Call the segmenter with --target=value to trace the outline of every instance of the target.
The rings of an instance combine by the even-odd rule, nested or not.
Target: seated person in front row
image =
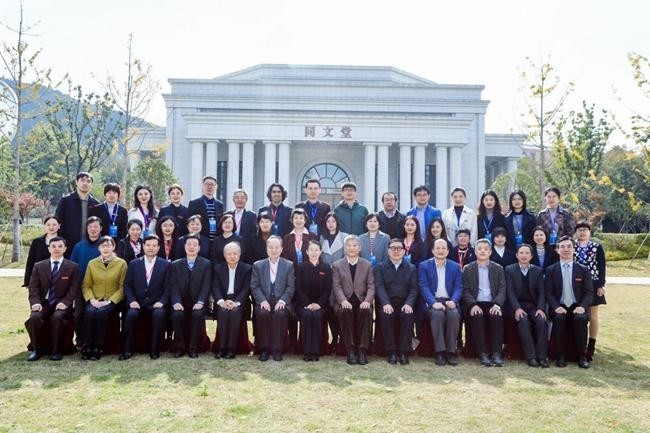
[[[388,245],[388,260],[378,263],[374,269],[374,277],[376,298],[379,305],[378,318],[384,342],[385,349],[388,353],[387,361],[391,364],[396,364],[399,359],[400,364],[405,365],[409,363],[408,356],[412,349],[411,343],[413,335],[414,319],[414,305],[416,301],[418,292],[418,274],[414,265],[404,259],[405,253],[405,244],[400,238],[393,238]],[[399,323],[398,343],[396,345],[395,321]]]
[[[587,329],[589,318],[589,309],[593,300],[593,284],[591,275],[588,268],[573,261],[574,255],[574,247],[573,240],[568,236],[561,236],[556,245],[560,261],[549,266],[545,274],[545,283],[546,299],[548,303],[556,335],[557,352],[556,365],[560,367],[566,367],[566,349],[567,339],[566,330],[568,321],[572,321],[576,348],[579,357],[578,362],[579,368],[589,368],[590,365],[586,357]]]
[[[517,259],[511,245],[507,245],[507,230],[503,227],[496,227],[492,232],[492,239],[493,245],[490,260],[499,264],[505,269],[509,265],[516,263]]]
[[[332,288],[335,298],[334,311],[339,320],[340,331],[347,350],[347,363],[351,365],[356,364],[367,365],[366,351],[369,349],[372,332],[372,307],[375,293],[374,276],[371,263],[367,260],[360,257],[361,244],[357,235],[348,235],[344,241],[345,257],[334,262],[332,266],[333,279]],[[358,341],[354,341],[356,334],[360,335]]]
[[[217,320],[219,336],[218,348],[215,353],[215,358],[224,358],[231,359],[235,358],[238,343],[241,324],[244,317],[244,310],[246,309],[250,291],[251,265],[240,261],[242,250],[239,242],[230,242],[223,247],[224,263],[213,263],[213,271],[212,292],[215,303],[215,315]]]
[[[166,287],[169,269],[171,265],[168,261],[157,256],[160,246],[160,240],[157,235],[150,234],[144,238],[143,246],[144,256],[133,260],[129,263],[124,284],[127,309],[124,317],[123,328],[124,340],[123,351],[118,360],[128,360],[133,354],[133,343],[139,319],[147,314],[151,320],[151,331],[149,347],[150,359],[156,359],[160,358],[160,340],[165,328],[166,311],[169,297]]]
[[[462,277],[462,272],[459,264],[448,259],[448,241],[444,239],[436,239],[433,245],[433,252],[434,258],[422,262],[419,267],[419,280],[420,292],[427,306],[430,323],[436,353],[435,364],[441,366],[448,364],[454,366],[458,365],[457,354],[457,338],[460,328],[460,315],[459,306],[463,290]]]
[[[210,261],[203,257],[199,256],[200,246],[200,239],[199,234],[190,234],[185,237],[184,246],[185,258],[175,260],[171,266],[168,287],[171,299],[172,311],[172,321],[176,350],[175,357],[182,357],[188,349],[190,358],[197,358],[199,341],[205,329],[205,314],[207,310],[206,303],[211,287],[211,275],[212,271]],[[190,336],[189,347],[186,343],[186,321],[190,322]]]
[[[66,242],[64,238],[57,236],[50,238],[48,248],[50,258],[36,263],[33,268],[28,285],[31,313],[29,318],[25,323],[30,339],[33,350],[28,357],[28,361],[37,361],[45,351],[43,338],[46,333],[51,334],[51,360],[58,361],[62,359],[62,340],[65,327],[67,323],[72,317],[72,305],[80,289],[81,284],[79,266],[75,263],[63,257],[66,250]]]
[[[479,354],[480,365],[488,367],[492,365],[499,367],[504,366],[504,360],[502,356],[503,336],[503,318],[502,307],[506,299],[506,288],[504,272],[501,266],[489,260],[491,252],[491,243],[486,239],[478,239],[476,246],[477,261],[466,265],[463,271],[463,293],[462,300],[464,307],[464,312],[471,328],[471,337],[474,342],[475,351]],[[489,331],[491,344],[490,351],[492,355],[491,360],[488,352],[485,336],[486,327]]]
[[[275,361],[281,361],[283,357],[283,347],[287,333],[288,318],[291,313],[295,286],[295,279],[294,266],[292,262],[281,257],[282,249],[282,238],[272,235],[266,240],[268,258],[254,262],[251,279],[251,293],[255,303],[254,317],[256,329],[256,345],[260,348],[259,360],[263,362],[267,361],[271,352]]]
[[[529,366],[536,367],[548,368],[547,355],[548,340],[547,335],[547,319],[545,311],[545,298],[543,278],[543,270],[538,266],[532,265],[533,247],[528,244],[522,244],[517,249],[516,255],[518,262],[505,267],[505,272],[509,312],[514,318],[525,358]],[[534,331],[535,339],[533,339],[533,327]]]
[[[470,244],[470,239],[471,233],[469,229],[460,229],[456,234],[456,241],[457,245],[450,250],[448,258],[451,260],[457,262],[460,266],[462,270],[466,264],[476,261],[475,249]]]

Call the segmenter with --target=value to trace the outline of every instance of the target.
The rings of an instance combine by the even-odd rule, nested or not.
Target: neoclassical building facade
[[[468,204],[473,205],[481,193],[499,173],[514,170],[522,152],[523,136],[503,134],[495,135],[485,134],[484,125],[488,101],[481,99],[482,85],[457,85],[439,84],[392,67],[297,65],[263,64],[212,79],[169,79],[171,91],[164,95],[167,111],[167,125],[150,136],[167,142],[165,159],[185,187],[187,199],[200,195],[201,179],[206,174],[216,175],[220,183],[219,196],[231,207],[230,193],[237,188],[244,188],[249,193],[249,207],[256,209],[266,202],[265,192],[269,184],[276,181],[288,189],[287,203],[291,205],[302,199],[302,186],[306,179],[314,177],[321,179],[324,200],[338,202],[341,182],[350,180],[358,184],[358,199],[370,209],[381,209],[381,194],[389,190],[398,194],[401,209],[411,208],[411,192],[414,185],[425,184],[432,190],[432,202],[439,208],[449,207],[449,190],[456,186],[463,186],[468,192]]]

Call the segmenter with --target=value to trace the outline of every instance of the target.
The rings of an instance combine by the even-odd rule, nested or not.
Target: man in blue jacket
[[[413,189],[413,194],[416,204],[416,206],[408,211],[407,216],[411,215],[416,216],[420,224],[420,233],[423,240],[425,239],[430,224],[433,219],[442,217],[441,211],[429,204],[430,192],[428,188],[422,184]]]

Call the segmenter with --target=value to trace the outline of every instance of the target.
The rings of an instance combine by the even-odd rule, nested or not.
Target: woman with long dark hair
[[[532,232],[536,224],[536,217],[531,212],[527,210],[527,201],[526,194],[521,190],[514,190],[509,196],[509,211],[505,218],[505,227],[508,233],[508,244],[510,248],[515,249],[523,243],[533,245]]]
[[[142,235],[143,225],[139,219],[132,219],[127,222],[127,236],[119,241],[117,244],[116,252],[117,256],[125,260],[127,264],[134,259],[144,256]]]
[[[271,215],[267,212],[261,212],[257,217],[257,230],[256,234],[248,238],[245,250],[246,263],[252,264],[256,261],[264,259],[268,257],[266,250],[266,242],[272,234],[273,226],[273,221]]]
[[[60,219],[51,213],[43,218],[43,225],[45,230],[45,234],[34,239],[30,246],[25,268],[23,287],[28,287],[34,265],[38,262],[50,258],[50,253],[48,249],[50,239],[58,236],[58,232],[61,225]]]
[[[425,236],[425,242],[427,250],[427,259],[433,257],[433,253],[432,253],[436,239],[442,239],[447,241],[448,249],[450,252],[453,247],[453,245],[448,237],[445,224],[443,218],[434,218],[430,223]]]
[[[154,199],[151,187],[147,185],[139,185],[135,187],[134,196],[134,202],[133,207],[128,211],[128,220],[138,219],[142,224],[142,229],[141,238],[145,237],[149,234],[154,234],[155,230],[156,220],[158,216],[158,212],[154,205]]]
[[[160,241],[160,247],[158,252],[158,256],[171,262],[176,259],[175,248],[175,244],[178,238],[176,218],[172,215],[167,215],[160,217],[157,223],[156,232]]]
[[[321,260],[330,265],[335,261],[344,257],[344,240],[347,235],[348,234],[340,231],[340,222],[338,216],[333,212],[329,212],[325,217],[325,229],[320,238],[320,241],[322,252]]]
[[[532,264],[539,266],[544,270],[549,266],[559,260],[559,256],[553,247],[549,245],[547,232],[545,228],[537,225],[533,230],[532,234],[534,251],[533,252],[533,258],[531,261]]]
[[[481,196],[479,203],[477,214],[478,235],[478,239],[485,238],[492,242],[492,231],[497,227],[501,227],[506,228],[505,218],[502,212],[498,196],[494,190],[486,190]]]
[[[419,221],[415,215],[409,215],[404,218],[401,236],[405,246],[405,252],[404,259],[415,266],[417,270],[419,263],[428,258],[428,250],[426,242],[422,240]],[[441,222],[443,221],[439,218],[435,218],[430,225],[437,220]]]

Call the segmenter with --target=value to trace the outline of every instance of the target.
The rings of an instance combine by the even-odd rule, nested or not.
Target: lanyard
[[[270,210],[273,223],[275,223],[276,217],[278,210],[279,209],[275,208],[272,204],[270,205],[269,206],[269,210]]]
[[[406,254],[409,254],[410,252],[410,250],[415,240],[416,239],[414,239],[409,242],[405,239],[404,240],[405,247],[406,251]]]
[[[146,279],[148,285],[149,283],[155,266],[155,262],[154,260],[154,264],[148,271],[146,268],[146,261],[145,263],[145,267]]]
[[[104,205],[111,220],[112,225],[115,225],[116,223],[117,213],[118,209],[118,205],[116,202],[115,205],[114,204],[112,215],[109,211],[108,203],[104,202]]]
[[[552,231],[554,232],[558,231],[556,229],[556,223],[555,219],[551,214],[550,209],[547,210],[549,216],[550,224],[551,222]],[[556,218],[559,213],[559,207],[557,208],[555,216],[556,216]]]
[[[315,222],[316,217],[318,209],[317,203],[312,205],[309,201],[308,204],[311,220],[313,222]]]
[[[144,220],[144,230],[147,230],[149,226],[149,214],[144,212],[144,211],[140,205],[139,208]]]
[[[458,250],[457,255],[458,259],[461,269],[463,268],[464,261],[467,251],[464,251]]]
[[[488,233],[490,232],[489,228],[494,218],[494,213],[490,219],[488,219],[484,217],[483,220],[483,225],[486,233]],[[487,220],[487,225],[486,223]]]
[[[296,251],[301,250],[303,242],[302,240],[303,236],[303,233],[297,234],[299,233],[296,233],[294,234],[295,238],[294,243]]]

